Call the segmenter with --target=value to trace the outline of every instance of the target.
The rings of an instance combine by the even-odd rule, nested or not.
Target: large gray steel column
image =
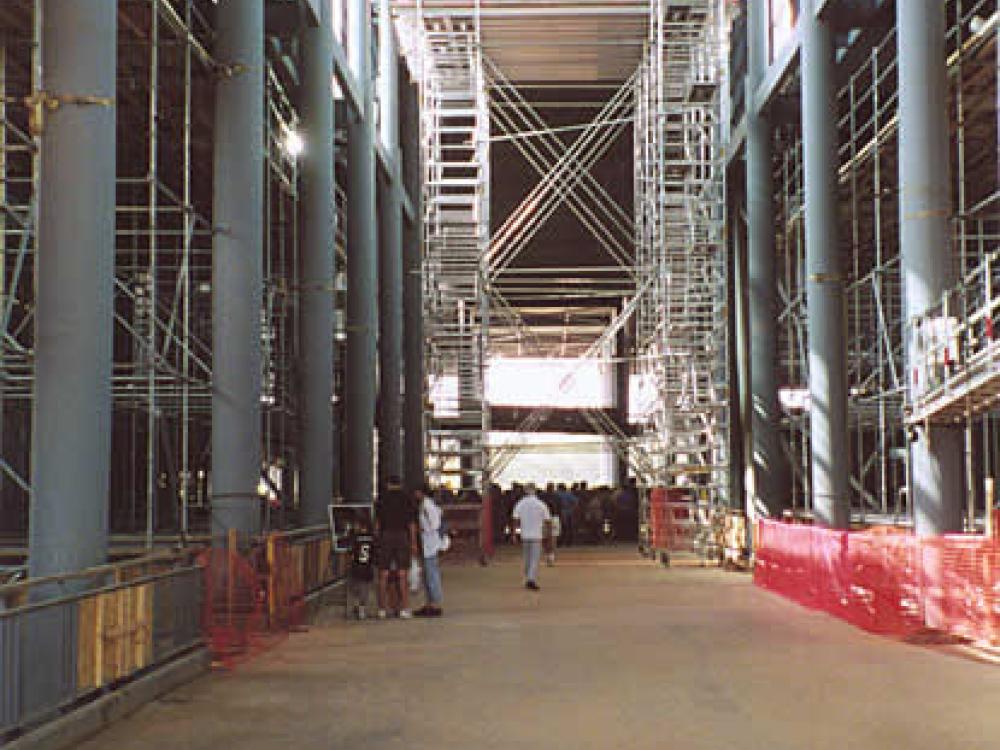
[[[748,69],[746,101],[748,106],[746,165],[748,229],[748,270],[750,362],[750,393],[752,404],[751,434],[753,463],[751,500],[760,505],[771,515],[778,515],[789,503],[789,467],[781,445],[777,376],[777,294],[775,264],[775,226],[773,202],[772,145],[771,125],[765,113],[755,113],[753,106],[753,93],[764,77],[767,66],[769,32],[766,2],[749,2],[748,6]]]
[[[347,269],[345,393],[345,443],[342,487],[345,501],[355,503],[370,503],[374,501],[374,437],[376,398],[376,339],[378,327],[377,296],[377,273],[375,160],[373,121],[374,117],[371,74],[371,31],[369,2],[365,0],[350,0],[348,26],[350,63],[357,82],[364,112],[349,111],[347,125],[347,151],[348,163],[346,216],[347,254]]]
[[[58,0],[42,2],[42,91],[53,97],[94,97],[92,104],[63,103],[45,112],[40,150],[37,219],[35,338],[35,373],[31,456],[32,474],[28,565],[31,578],[82,569],[106,562],[112,402],[111,398],[115,222],[116,122],[114,104],[116,85],[116,1],[69,3]],[[72,644],[64,608],[38,610],[25,616],[10,633],[20,633],[20,665],[9,647],[3,650],[4,678],[22,686],[13,692],[26,715],[55,706],[67,684],[74,684],[64,656]],[[43,599],[67,592],[40,587],[33,590],[32,598]]]
[[[897,11],[898,74],[899,78],[899,160],[901,261],[905,321],[926,312],[956,280],[950,228],[949,126],[948,121],[944,4],[930,0],[898,0]],[[963,429],[935,426],[928,431],[922,427],[917,430],[917,440],[911,444],[911,471],[910,494],[918,535],[931,535],[961,530],[964,499],[963,456]],[[907,347],[907,374],[914,369],[913,352]]]
[[[398,56],[388,0],[380,0],[379,47],[380,90],[379,94],[381,143],[389,157],[389,175],[378,183],[379,233],[379,355],[378,474],[380,487],[384,487],[390,477],[401,478],[403,469],[402,442],[403,293],[401,161],[400,157]]]
[[[816,520],[831,528],[847,528],[850,520],[847,412],[847,380],[844,284],[838,235],[837,129],[836,120],[835,50],[832,29],[807,6],[800,18],[802,33],[802,127],[803,131],[809,375],[812,502]]]
[[[216,540],[233,528],[243,541],[260,530],[260,499],[257,492],[261,468],[261,309],[263,293],[264,135],[264,12],[262,3],[226,2],[218,4],[215,57],[224,72],[216,82],[214,181],[213,316],[212,482],[212,531]]]
[[[47,0],[42,5],[43,90],[52,96],[95,97],[99,103],[84,105],[67,103],[46,112],[41,142],[38,199],[32,455],[32,494],[30,506],[29,571],[32,578],[81,569],[105,562],[107,541],[107,508],[110,461],[111,390],[115,224],[116,119],[114,105],[116,82],[116,2],[109,0],[84,4]]]
[[[422,159],[420,147],[419,94],[418,84],[412,83],[403,88],[401,115],[403,126],[404,181],[414,210],[413,219],[404,225],[403,244],[403,295],[404,357],[403,446],[405,487],[416,490],[424,481],[424,410],[425,392],[422,261],[423,253]]]
[[[303,64],[300,108],[305,149],[301,165],[302,267],[300,319],[303,393],[302,410],[301,521],[307,525],[325,523],[327,506],[333,499],[338,455],[335,445],[337,431],[332,403],[335,364],[334,333],[335,267],[334,120],[331,0],[319,0],[319,26],[304,29],[302,33]]]

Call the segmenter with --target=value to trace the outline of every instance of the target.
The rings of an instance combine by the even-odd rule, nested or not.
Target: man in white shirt
[[[419,617],[438,617],[442,615],[443,593],[438,555],[444,548],[441,529],[443,516],[442,511],[432,498],[432,492],[426,486],[415,492],[418,503],[417,509],[423,560],[423,580],[425,592],[426,604],[414,613]]]
[[[513,518],[519,521],[524,564],[525,588],[536,591],[540,589],[537,583],[538,568],[542,550],[542,541],[551,522],[551,514],[547,506],[537,497],[535,485],[530,483],[526,487],[526,492],[513,510]]]

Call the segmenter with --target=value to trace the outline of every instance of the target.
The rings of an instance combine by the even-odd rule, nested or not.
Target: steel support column
[[[899,147],[900,237],[905,321],[909,321],[932,308],[956,279],[950,227],[949,125],[945,38],[945,5],[924,0],[901,0],[896,4],[899,89]],[[963,428],[936,427],[918,428],[911,449],[910,494],[917,534],[926,536],[961,530],[964,498],[963,459]],[[915,353],[907,344],[907,372],[913,372]]]
[[[236,530],[242,541],[260,530],[260,500],[257,491],[261,468],[261,309],[263,289],[264,135],[264,4],[230,2],[218,4],[215,57],[224,72],[216,83],[214,182],[213,315],[212,489],[213,536],[218,540],[229,530]]]
[[[748,226],[748,280],[750,361],[749,385],[752,408],[751,431],[753,466],[748,502],[752,513],[759,507],[771,515],[777,515],[788,505],[789,487],[789,468],[781,444],[776,372],[777,354],[777,295],[775,265],[775,226],[773,204],[772,144],[771,125],[765,113],[755,113],[748,102],[746,179]],[[767,67],[769,30],[766,2],[748,2],[748,99],[764,76]]]
[[[376,203],[373,100],[371,77],[371,22],[370,5],[367,0],[350,0],[348,26],[350,60],[358,85],[363,112],[349,112],[347,124],[347,159],[348,163],[346,216],[347,270],[345,393],[345,448],[342,486],[345,500],[352,503],[371,503],[374,499],[374,437],[376,398],[376,340],[378,328],[377,281],[378,262],[375,207]]]
[[[850,520],[847,415],[847,378],[844,286],[838,236],[837,125],[832,113],[837,112],[833,31],[828,22],[817,18],[812,9],[808,7],[801,16],[802,40],[802,116],[804,168],[808,343],[812,504],[817,521],[832,528],[847,528]]]
[[[107,510],[110,457],[111,387],[115,226],[115,170],[116,4],[108,0],[83,5],[47,0],[42,4],[42,90],[52,96],[93,97],[93,104],[64,103],[55,109],[46,109],[39,164],[35,326],[32,456],[32,494],[30,506],[29,569],[32,578],[85,568],[105,561],[107,542]]]
[[[29,519],[29,576],[40,577],[91,567],[106,561],[112,401],[111,397],[115,220],[116,124],[114,100],[116,87],[116,2],[108,0],[83,4],[46,0],[42,4],[42,77],[39,90],[52,97],[85,97],[88,103],[65,102],[45,111],[39,158],[34,357],[35,371],[31,457],[32,473]],[[37,612],[22,632],[21,661],[22,708],[28,713],[51,706],[65,684],[60,649],[67,649],[68,632],[57,610]],[[33,597],[44,598],[67,592],[60,586],[58,590],[35,589]]]
[[[424,427],[425,374],[424,369],[423,282],[422,270],[423,250],[422,162],[420,144],[419,92],[416,82],[405,86],[401,93],[402,118],[404,182],[414,210],[413,219],[404,225],[403,242],[403,280],[404,372],[403,427],[404,480],[407,489],[415,489],[425,481]]]
[[[302,427],[301,522],[307,525],[325,523],[327,506],[333,499],[338,453],[335,444],[338,431],[332,406],[335,362],[334,335],[335,268],[334,125],[332,27],[331,0],[319,0],[319,27],[306,27],[302,33],[303,66],[300,109],[302,118],[305,149],[301,165],[302,266],[300,322],[301,336],[303,397],[301,413]]]
[[[381,142],[389,158],[389,174],[378,185],[379,229],[379,361],[378,468],[379,486],[384,487],[390,477],[401,478],[403,466],[402,455],[403,279],[402,240],[402,196],[399,121],[398,55],[388,0],[379,0],[379,94]]]

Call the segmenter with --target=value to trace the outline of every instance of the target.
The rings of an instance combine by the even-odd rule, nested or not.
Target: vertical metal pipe
[[[36,266],[35,358],[32,451],[32,500],[30,508],[29,571],[34,577],[81,569],[105,561],[110,448],[113,285],[115,233],[115,167],[116,3],[111,0],[82,4],[47,0],[42,3],[43,72],[41,90],[52,96],[96,97],[93,104],[64,103],[46,111],[41,143]]]
[[[749,303],[750,395],[752,403],[751,433],[753,465],[749,502],[762,507],[771,515],[778,515],[789,503],[789,468],[781,444],[776,372],[777,354],[777,294],[775,268],[775,223],[773,205],[772,143],[771,126],[766,113],[754,111],[754,92],[762,80],[767,66],[769,33],[767,4],[763,2],[748,3],[748,16],[747,139],[746,179],[748,223],[747,275]]]
[[[347,264],[345,403],[344,498],[351,503],[371,503],[374,499],[374,438],[376,390],[376,340],[378,324],[377,297],[377,274],[375,158],[373,121],[374,117],[370,60],[371,40],[371,18],[369,0],[350,0],[348,33],[351,62],[356,74],[362,112],[349,112],[347,124],[347,157],[348,164],[346,214]]]
[[[950,165],[944,4],[921,0],[900,0],[896,8],[899,88],[899,148],[900,238],[905,320],[909,322],[934,307],[956,279],[950,228]],[[911,445],[911,500],[917,534],[925,536],[961,530],[963,509],[963,428],[936,427],[916,429],[916,439]],[[906,359],[908,375],[917,366],[916,355],[907,341]]]
[[[0,206],[6,206],[8,198],[7,193],[8,131],[6,127],[0,127]],[[7,122],[7,49],[5,45],[0,44],[0,120]],[[7,244],[7,221],[6,212],[0,211],[0,290],[7,290],[6,258]],[[6,385],[0,381],[0,457],[6,456],[4,435],[6,403]],[[5,492],[6,478],[0,471],[0,513],[7,517]],[[7,372],[5,351],[0,350],[0,372]],[[3,325],[3,331],[6,332],[6,314],[0,321]]]
[[[217,6],[216,58],[224,71],[216,85],[214,182],[213,323],[212,478],[213,537],[223,540],[232,528],[242,539],[257,532],[260,524],[260,500],[257,489],[261,467],[261,310],[263,289],[264,141],[264,4],[227,2]]]
[[[836,120],[831,114],[836,112],[833,33],[829,23],[817,17],[810,7],[800,17],[802,32],[802,113],[805,209],[808,340],[812,505],[817,521],[832,528],[847,528],[850,520],[849,492],[847,408],[848,389],[847,384],[845,298],[838,232],[837,134]]]
[[[301,509],[303,523],[309,525],[325,522],[327,505],[332,502],[338,455],[334,451],[336,430],[332,405],[335,362],[334,338],[335,268],[334,123],[332,29],[332,10],[330,0],[320,0],[320,26],[307,28],[302,33],[303,66],[300,109],[302,117],[305,147],[301,168],[302,263],[300,323],[303,389],[302,416]]]
[[[158,198],[157,174],[158,170],[159,46],[159,0],[152,0],[150,18],[150,51],[149,58],[150,70],[148,108],[149,128],[147,189],[149,198],[148,213],[148,283],[148,310],[149,322],[147,362],[146,509],[146,549],[151,550],[154,542],[157,482],[157,396],[156,385],[158,336],[156,327],[158,252],[157,242]]]
[[[626,434],[628,433],[629,397],[629,381],[631,354],[629,344],[628,323],[617,332],[615,339],[615,356],[611,375],[613,379],[613,406],[616,416],[616,420]],[[624,456],[616,454],[615,459],[614,480],[617,487],[624,487],[628,478],[628,462]],[[627,449],[627,444],[622,447]]]
[[[402,474],[402,395],[403,331],[402,206],[401,162],[400,158],[398,56],[388,0],[379,0],[379,97],[381,142],[389,158],[387,178],[378,184],[379,224],[379,360],[378,471],[380,486],[385,486],[388,477],[400,478]]]
[[[736,511],[744,507],[746,491],[746,468],[753,465],[753,458],[748,454],[747,425],[750,412],[747,386],[749,382],[746,320],[747,316],[746,295],[741,293],[746,282],[746,258],[742,216],[737,205],[731,199],[727,209],[728,268],[727,301],[730,310],[729,325],[728,355],[730,360],[730,400],[729,459],[730,463],[729,506]]]
[[[404,369],[403,429],[404,476],[407,489],[416,489],[424,482],[424,407],[425,395],[422,263],[423,251],[422,163],[420,133],[419,88],[414,82],[403,89],[402,105],[404,180],[414,211],[413,219],[404,225],[403,246],[403,323]]]
[[[189,529],[190,490],[192,483],[190,460],[190,373],[191,369],[190,344],[191,318],[191,253],[195,219],[192,204],[192,185],[191,178],[192,156],[192,47],[190,35],[185,39],[184,61],[183,188],[184,220],[184,233],[182,255],[183,332],[182,365],[181,436],[181,515],[180,528],[182,540],[186,539]],[[185,26],[190,34],[192,24],[192,0],[185,0]]]

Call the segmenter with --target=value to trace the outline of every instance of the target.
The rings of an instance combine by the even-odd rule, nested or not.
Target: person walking
[[[443,516],[441,508],[434,502],[432,491],[425,486],[415,492],[417,504],[423,566],[423,580],[426,602],[424,606],[414,612],[417,617],[440,617],[443,613],[443,590],[438,555],[443,550],[442,523]]]
[[[393,571],[400,590],[399,615],[400,619],[408,619],[412,617],[408,601],[408,587],[403,579],[410,567],[412,553],[417,552],[416,512],[413,504],[401,488],[400,480],[396,477],[390,477],[385,492],[380,495],[375,507],[377,543],[376,552],[379,574],[379,602],[378,619],[385,619],[388,602],[388,582],[390,571]]]
[[[520,530],[524,567],[525,588],[538,592],[539,588],[537,581],[539,564],[542,551],[542,543],[552,516],[547,506],[538,498],[534,484],[528,484],[524,495],[513,510],[513,518],[520,522]]]

